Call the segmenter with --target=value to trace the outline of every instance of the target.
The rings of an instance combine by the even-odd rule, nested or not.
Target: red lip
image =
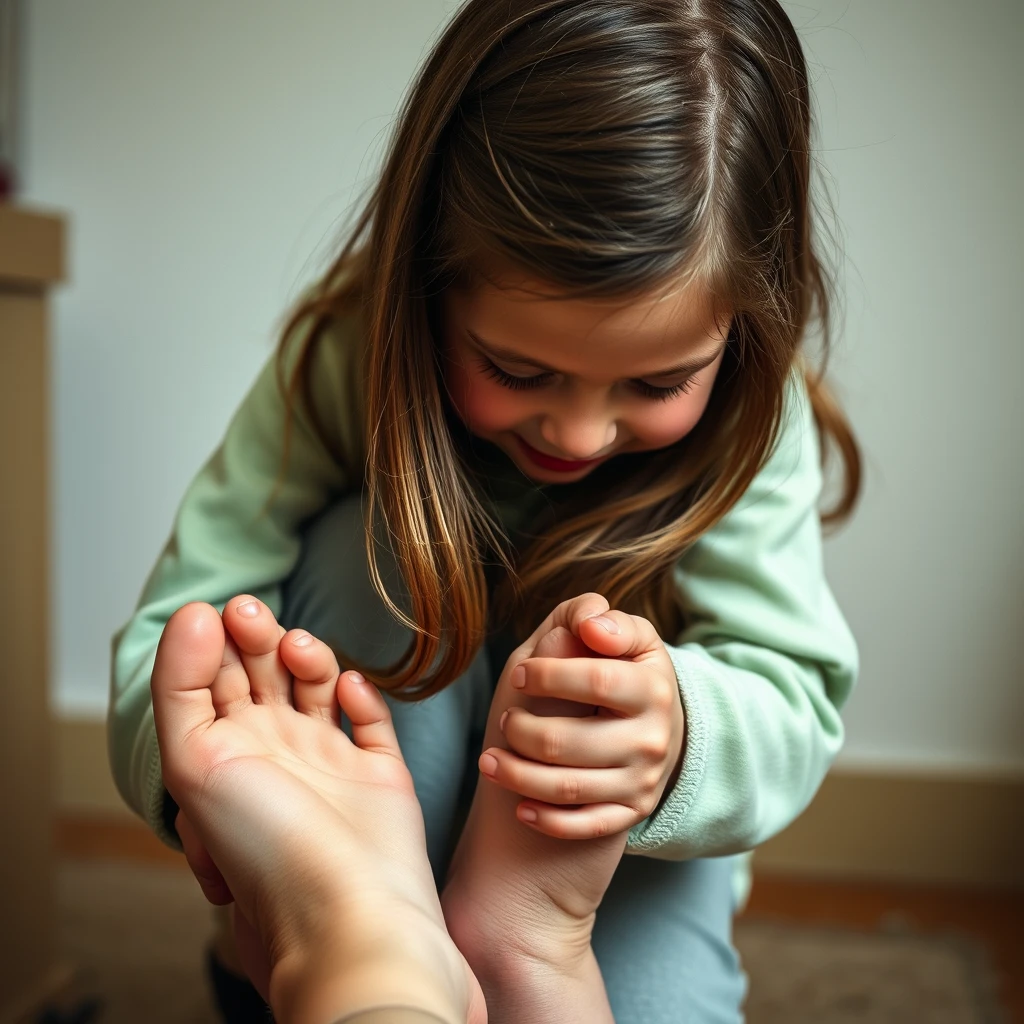
[[[595,465],[600,462],[605,461],[601,458],[579,461],[562,460],[539,451],[531,446],[516,434],[517,440],[526,456],[537,465],[548,470],[558,472],[572,472]]]

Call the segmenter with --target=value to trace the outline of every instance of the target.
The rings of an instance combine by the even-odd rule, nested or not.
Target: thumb
[[[523,647],[532,651],[543,637],[555,630],[566,629],[578,636],[578,624],[585,617],[606,612],[609,608],[608,602],[602,595],[591,592],[560,602],[535,630]]]
[[[576,631],[582,640],[596,653],[611,657],[628,658],[638,658],[650,652],[664,648],[662,640],[652,624],[647,619],[615,610],[610,610],[596,615],[589,615],[578,622]]]

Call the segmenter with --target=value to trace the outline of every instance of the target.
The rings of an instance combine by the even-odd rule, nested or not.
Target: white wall
[[[453,4],[450,0],[324,0],[137,3],[132,0],[34,0],[28,7],[24,168],[26,200],[71,212],[71,283],[58,295],[54,371],[55,459],[55,703],[64,712],[103,713],[110,634],[129,614],[188,480],[213,446],[272,342],[277,317],[329,254],[355,186],[366,184],[405,84]],[[1015,306],[1024,264],[1024,133],[1022,129],[1024,9],[1013,0],[805,2],[788,7],[803,31],[817,81],[824,163],[834,176],[847,256],[845,340],[834,366],[868,456],[868,490],[857,520],[829,546],[830,577],[863,647],[863,679],[848,711],[847,762],[877,766],[1024,770],[1024,690],[1015,641],[1024,624],[1024,463],[1017,393],[1024,376],[1024,341]]]
[[[1024,627],[1024,435],[1019,394],[1024,375],[1024,331],[1017,308],[1024,266],[1024,119],[1024,70],[1017,51],[1024,36],[1024,7],[1014,0],[980,2],[860,0],[833,6],[835,27],[805,33],[810,56],[818,65],[817,90],[824,132],[824,158],[836,178],[839,214],[846,233],[848,303],[844,350],[836,368],[869,461],[867,497],[853,525],[829,546],[830,577],[862,645],[863,683],[848,709],[847,763],[966,768],[1024,769],[1024,674],[1016,642]]]

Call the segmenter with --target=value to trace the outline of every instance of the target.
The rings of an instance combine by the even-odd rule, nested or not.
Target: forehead
[[[696,282],[666,285],[636,296],[612,298],[594,297],[568,297],[556,288],[522,275],[507,273],[495,279],[478,278],[472,283],[453,287],[446,292],[444,304],[449,328],[472,332],[490,346],[504,349],[572,374],[613,379],[643,376],[684,360],[711,354],[726,336],[729,312],[716,303],[710,291]]]

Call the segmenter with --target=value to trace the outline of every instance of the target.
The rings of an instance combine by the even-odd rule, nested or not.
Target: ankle
[[[588,945],[582,953],[555,963],[532,955],[515,952],[488,963],[477,975],[488,1006],[490,1024],[576,1024],[614,1024],[602,977],[592,948]]]
[[[595,914],[583,919],[560,913],[536,914],[536,908],[524,907],[522,913],[510,912],[507,903],[500,909],[490,907],[487,899],[477,899],[453,880],[442,893],[441,900],[447,931],[477,977],[499,983],[530,975],[571,977],[585,969],[593,955],[590,942]]]

